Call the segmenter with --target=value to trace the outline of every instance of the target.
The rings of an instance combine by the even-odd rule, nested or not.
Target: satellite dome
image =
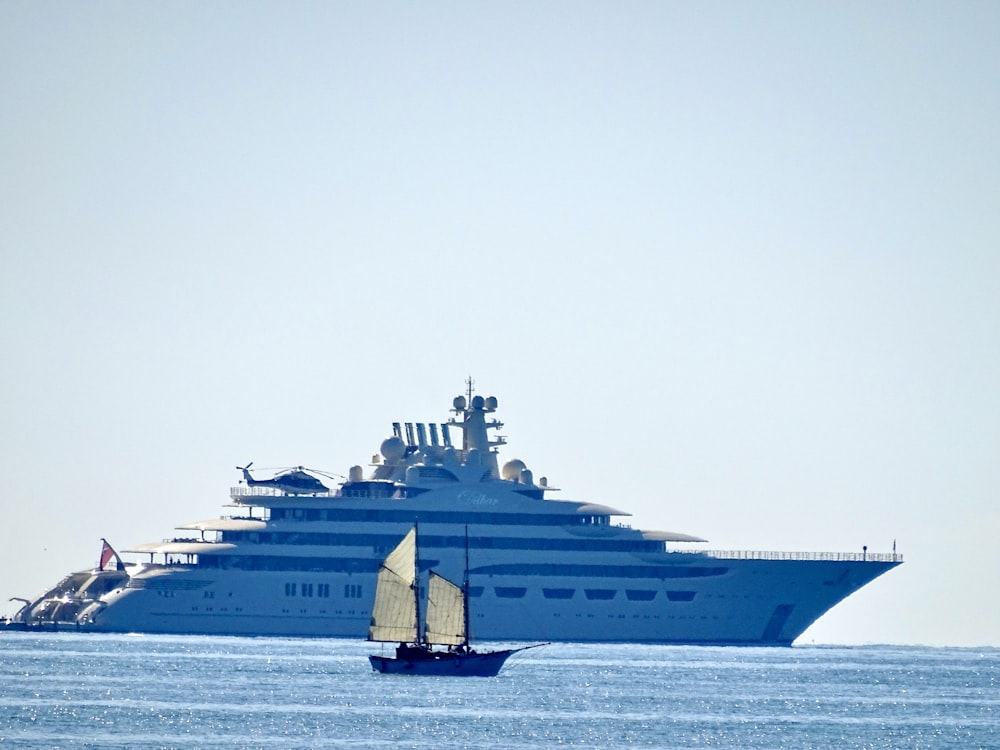
[[[466,400],[464,396],[456,396],[453,401],[453,406],[456,411],[464,411],[466,407]]]
[[[482,409],[484,405],[484,401],[485,401],[483,397],[477,395],[472,398],[472,407],[475,409]]]
[[[502,478],[509,481],[518,481],[522,471],[526,470],[526,465],[521,459],[513,459],[508,461],[503,465],[502,472]]]
[[[486,398],[486,408],[491,411],[495,411],[498,406],[498,402],[496,396],[491,396]]]
[[[386,460],[391,462],[400,460],[405,455],[406,447],[402,439],[396,436],[392,436],[382,441],[380,448],[380,452]]]

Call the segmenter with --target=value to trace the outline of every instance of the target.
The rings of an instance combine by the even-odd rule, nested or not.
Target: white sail
[[[416,529],[411,529],[397,547],[392,551],[379,568],[377,580],[376,592],[368,638],[373,641],[400,642],[415,642],[417,635],[417,619],[415,583],[416,539]]]
[[[464,623],[465,619],[464,609],[465,605],[463,590],[432,570],[429,575],[428,596],[425,624],[425,639],[427,643],[439,645],[460,645],[465,643]]]

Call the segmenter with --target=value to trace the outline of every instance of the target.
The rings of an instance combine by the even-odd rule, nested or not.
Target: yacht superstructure
[[[490,433],[503,426],[492,417],[498,400],[472,394],[471,381],[467,394],[453,399],[454,417],[440,424],[395,423],[367,474],[357,465],[335,490],[306,492],[299,477],[294,486],[258,481],[233,487],[227,516],[179,526],[185,537],[123,549],[140,560],[131,564],[103,553],[100,569],[72,574],[23,607],[8,625],[113,632],[364,637],[369,629],[378,565],[417,522],[421,530],[420,571],[433,569],[455,581],[463,577],[467,544],[472,563],[468,571],[473,635],[480,640],[620,641],[702,644],[788,645],[833,605],[902,561],[897,554],[714,552],[692,547],[704,539],[684,534],[637,530],[614,521],[630,514],[601,504],[548,499],[549,485],[516,459],[499,464],[499,450],[506,440]]]

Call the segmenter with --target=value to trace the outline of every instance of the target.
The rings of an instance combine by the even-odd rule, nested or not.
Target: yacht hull
[[[707,562],[726,571],[717,576],[647,580],[495,575],[473,588],[471,629],[477,640],[522,641],[634,642],[718,645],[789,645],[812,623],[838,602],[899,563],[890,560],[744,560],[717,558]],[[106,632],[143,632],[222,635],[365,638],[370,620],[375,574],[340,575],[297,573],[216,571],[211,575],[194,567],[151,567],[132,575],[127,584],[74,608],[75,618],[59,618],[66,606],[53,606],[42,599],[21,618],[18,627]],[[329,585],[330,598],[283,596],[292,578],[300,594],[303,586]],[[700,568],[707,566],[705,556],[674,553]]]
[[[452,411],[458,417],[437,425],[394,424],[367,477],[358,465],[335,491],[314,494],[288,493],[276,487],[233,486],[229,514],[180,526],[183,536],[121,550],[140,559],[126,565],[105,541],[99,569],[71,574],[23,607],[7,625],[15,627],[115,632],[365,638],[370,626],[379,565],[415,524],[421,525],[418,583],[425,587],[430,569],[452,581],[469,579],[470,635],[478,640],[634,642],[690,644],[789,645],[831,607],[903,561],[893,553],[701,551],[702,538],[681,533],[635,529],[614,519],[630,514],[591,502],[551,499],[552,488],[517,459],[500,466],[496,452],[506,439],[488,437],[501,423],[487,418],[497,408],[496,399],[468,398],[456,397]],[[450,436],[461,430],[461,444]]]

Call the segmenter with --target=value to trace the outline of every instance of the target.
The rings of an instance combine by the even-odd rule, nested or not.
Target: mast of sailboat
[[[463,645],[467,651],[469,645],[471,636],[470,632],[469,603],[469,545],[468,524],[465,527],[465,559],[463,585],[463,613],[464,641]]]
[[[426,632],[426,628],[420,628],[421,619],[420,614],[419,561],[419,536],[418,523],[414,521],[414,577],[412,588],[415,605],[417,645],[427,645]]]

